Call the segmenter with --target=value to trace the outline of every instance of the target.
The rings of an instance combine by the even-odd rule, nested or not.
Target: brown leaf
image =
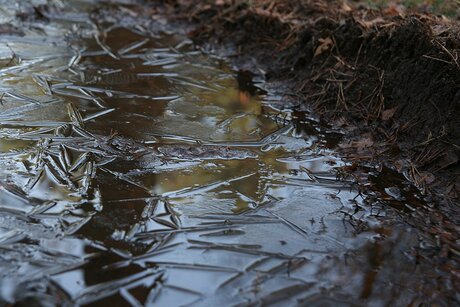
[[[395,160],[394,165],[395,167],[398,172],[401,172],[404,167],[406,166],[407,162],[407,161],[400,159],[396,161]]]
[[[390,4],[384,11],[383,13],[388,16],[404,16],[404,12],[405,8],[404,7],[400,5]]]
[[[393,117],[397,109],[397,107],[392,107],[394,108],[387,109],[382,112],[381,117],[381,118],[383,121],[387,121]]]
[[[436,179],[436,177],[431,173],[426,171],[424,172],[420,172],[420,175],[418,179],[428,185],[429,185],[435,181]]]
[[[361,20],[357,20],[358,23],[365,28],[370,28],[378,24],[380,24],[384,22],[384,19],[382,17],[378,17],[374,19],[369,21]]]
[[[346,119],[344,117],[340,117],[336,119],[333,123],[334,126],[339,127],[344,127],[347,123]]]
[[[329,37],[324,39],[322,38],[321,38],[318,40],[320,44],[319,45],[316,49],[314,55],[315,57],[320,55],[326,51],[330,50],[334,44],[332,39]]]
[[[353,147],[360,149],[371,147],[374,145],[374,141],[370,138],[366,137],[358,141],[353,142]]]
[[[374,144],[374,142],[371,135],[369,134],[365,135],[361,138],[361,139],[344,144],[339,144],[340,147],[345,149],[348,148],[354,148],[358,150],[363,150],[364,148],[368,148],[373,146]]]
[[[349,4],[345,1],[344,1],[342,5],[342,10],[346,12],[348,12],[352,11],[352,9]]]

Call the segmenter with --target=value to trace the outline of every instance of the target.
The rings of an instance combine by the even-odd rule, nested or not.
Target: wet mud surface
[[[354,165],[343,162],[336,154],[341,132],[319,122],[306,111],[286,109],[283,96],[276,93],[260,78],[245,71],[235,71],[224,60],[204,54],[177,28],[143,15],[121,1],[112,5],[79,1],[42,8],[40,2],[15,4],[4,0],[0,41],[0,86],[2,91],[0,121],[0,302],[6,304],[131,306],[300,305],[406,305],[427,302],[449,305],[457,301],[456,258],[447,257],[441,266],[434,266],[428,259],[445,246],[406,222],[401,216],[429,206],[423,194],[404,178],[390,169],[368,166],[365,171],[376,188],[373,193],[363,195],[353,179],[341,171]],[[112,14],[102,20],[98,10],[111,10]],[[451,248],[449,254],[459,253]]]

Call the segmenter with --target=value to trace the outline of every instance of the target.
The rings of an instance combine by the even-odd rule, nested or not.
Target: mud
[[[0,118],[0,301],[6,305],[148,305],[171,306],[194,305],[404,305],[426,303],[446,305],[458,304],[458,227],[442,214],[423,190],[394,169],[378,164],[353,162],[338,155],[347,151],[368,155],[375,142],[373,134],[347,143],[347,130],[317,118],[295,92],[280,81],[283,62],[273,61],[271,83],[264,80],[263,66],[244,65],[234,69],[228,60],[203,53],[185,34],[190,29],[166,19],[170,6],[151,6],[135,1],[76,1],[47,5],[38,0],[30,3],[1,1],[5,14],[0,21],[12,25],[10,33],[0,36],[2,106]],[[196,7],[196,18],[216,16],[220,9]],[[260,26],[268,47],[273,29]],[[225,50],[233,52],[234,38],[230,37]],[[268,54],[275,49],[260,48],[255,51]],[[255,55],[241,48],[247,60]],[[289,29],[278,22],[280,32]],[[182,8],[175,6],[176,18]],[[243,4],[235,12],[247,10]]]

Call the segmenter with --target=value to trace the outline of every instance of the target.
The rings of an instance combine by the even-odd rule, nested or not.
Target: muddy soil
[[[1,0],[0,55],[1,114],[0,119],[0,301],[1,305],[96,305],[100,306],[267,305],[418,305],[423,303],[450,306],[459,304],[459,225],[444,213],[455,208],[435,203],[426,178],[452,180],[456,165],[455,102],[459,90],[454,25],[427,16],[391,17],[330,2],[293,3],[257,1],[227,4],[223,1],[201,2],[90,1],[52,2],[39,0],[15,3]],[[441,131],[436,118],[425,114],[432,108],[422,103],[412,119],[407,112],[425,98],[439,110],[446,128]],[[415,164],[417,149],[424,157],[435,156],[428,165]],[[431,134],[428,140],[421,119],[430,124]],[[437,173],[428,167],[440,167],[442,160],[445,165]],[[408,79],[426,82],[422,88]],[[444,153],[431,152],[434,145]],[[429,92],[434,85],[443,91]],[[432,74],[428,83],[425,71]],[[446,194],[445,203],[454,197]]]

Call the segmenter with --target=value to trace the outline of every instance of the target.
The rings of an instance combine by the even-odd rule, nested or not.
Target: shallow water
[[[24,37],[0,36],[2,103],[0,117],[0,233],[1,263],[0,298],[6,302],[34,300],[56,304],[180,305],[291,304],[351,304],[367,298],[376,304],[407,301],[401,293],[390,299],[373,290],[374,283],[385,284],[392,272],[401,271],[398,281],[404,284],[414,274],[412,269],[403,268],[405,261],[399,247],[417,239],[394,224],[390,230],[378,221],[387,213],[377,206],[366,207],[359,193],[346,183],[337,181],[334,168],[345,164],[334,154],[333,147],[340,135],[321,125],[303,113],[280,110],[284,98],[264,89],[263,80],[244,71],[233,71],[224,60],[204,55],[180,32],[144,19],[114,25],[109,22],[96,25],[88,16],[93,6],[74,1],[45,13],[50,22],[30,21]],[[390,269],[383,270],[385,260]]]

